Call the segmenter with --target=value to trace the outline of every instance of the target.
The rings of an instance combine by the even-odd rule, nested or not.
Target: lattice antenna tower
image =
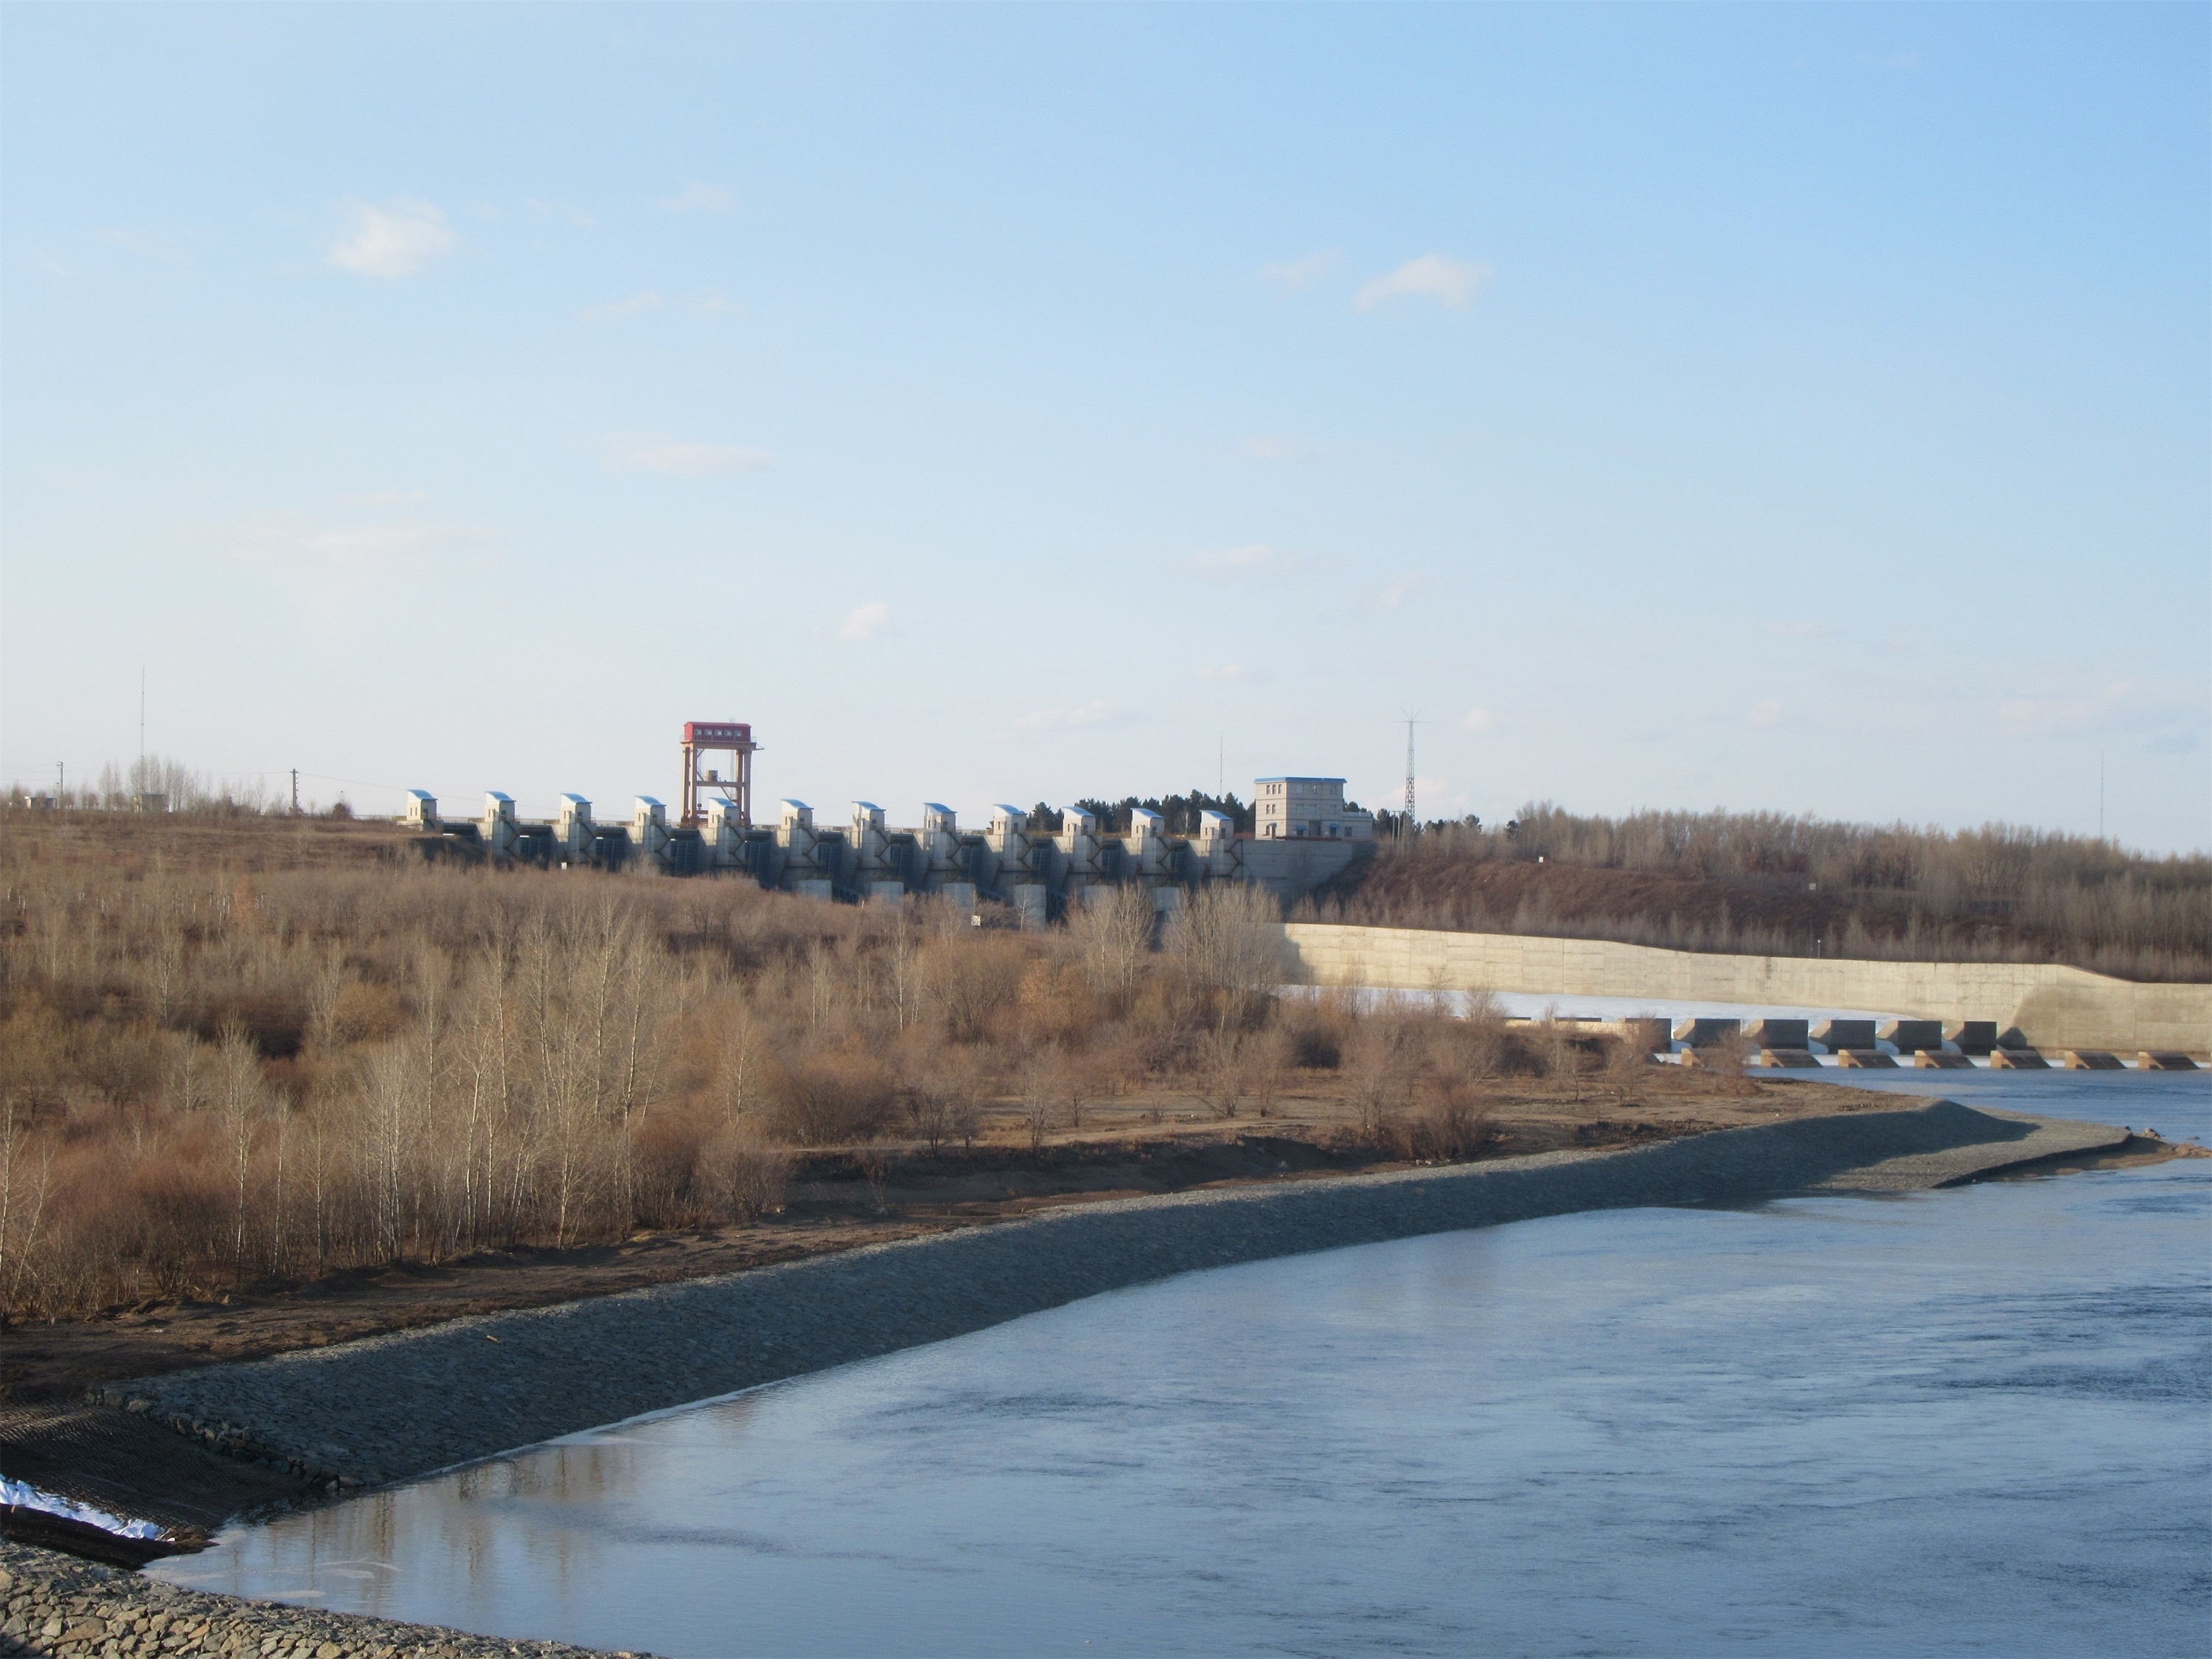
[[[1416,715],[1409,714],[1405,721],[1407,735],[1404,803],[1406,833],[1416,836],[1419,832],[1416,808],[1415,771],[1415,728],[1419,722]]]

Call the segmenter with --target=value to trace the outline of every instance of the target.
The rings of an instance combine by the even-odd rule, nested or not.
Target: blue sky
[[[0,159],[0,776],[33,781],[135,754],[143,665],[152,749],[230,775],[303,769],[309,793],[387,811],[401,785],[466,806],[497,786],[536,813],[572,788],[621,813],[638,791],[672,797],[683,720],[751,720],[763,796],[960,806],[1339,772],[1370,805],[1399,793],[1406,713],[1420,714],[1422,810],[1498,818],[1532,797],[1589,810],[1722,805],[1966,825],[1994,818],[2094,831],[2101,762],[2112,834],[2152,849],[2212,847],[2212,404],[2206,9],[2192,6],[1346,8],[62,7],[7,7]]]

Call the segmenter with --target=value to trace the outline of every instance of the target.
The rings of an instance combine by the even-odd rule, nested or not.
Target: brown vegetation
[[[805,1160],[827,1155],[884,1210],[899,1163],[967,1152],[1042,1158],[1073,1133],[1280,1116],[1296,1095],[1311,1132],[1380,1158],[1469,1158],[1484,1149],[1498,1079],[1576,1078],[1606,1063],[1602,1043],[1571,1033],[1442,1017],[1419,998],[1363,1013],[1346,997],[1277,1001],[1266,896],[1240,886],[1201,895],[1156,939],[1146,896],[1131,893],[1042,937],[975,927],[932,902],[871,910],[766,894],[747,883],[422,865],[392,832],[342,822],[22,814],[0,827],[0,1310],[18,1322],[314,1281],[356,1269],[451,1261],[487,1250],[617,1244],[644,1231],[754,1224],[780,1210]]]
[[[1684,950],[1877,959],[2059,962],[2136,980],[2201,981],[2212,978],[2212,857],[2142,857],[2104,841],[2001,825],[1954,833],[1899,826],[1885,829],[1769,814],[1640,812],[1619,819],[1575,814],[1540,803],[1501,830],[1471,823],[1433,823],[1419,837],[1379,841],[1375,855],[1301,907],[1301,918],[1373,925],[1604,939]]]

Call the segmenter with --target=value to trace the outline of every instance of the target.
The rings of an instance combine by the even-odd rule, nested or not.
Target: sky
[[[758,798],[961,810],[1337,774],[1370,807],[1399,801],[1413,716],[1421,816],[1719,807],[1966,827],[1995,820],[2095,834],[2156,852],[2212,848],[2212,147],[2206,142],[2212,10],[2196,5],[1363,7],[66,6],[7,4],[0,21],[0,778],[33,785],[131,760],[145,746],[203,770],[385,812],[412,786],[466,813],[496,787],[538,816],[569,789],[621,817],[640,792],[673,799],[684,720],[750,720]]]

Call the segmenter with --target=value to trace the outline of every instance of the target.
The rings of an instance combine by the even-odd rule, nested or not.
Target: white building
[[[1374,818],[1368,811],[1346,806],[1343,778],[1279,776],[1255,780],[1255,836],[1262,839],[1323,839],[1372,840]]]

